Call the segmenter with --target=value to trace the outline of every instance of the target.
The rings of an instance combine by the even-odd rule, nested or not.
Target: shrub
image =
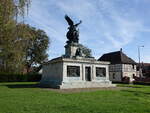
[[[122,82],[126,84],[129,84],[130,82],[130,78],[126,76],[125,75],[122,79]]]
[[[23,74],[9,73],[0,73],[0,82],[13,82],[28,81],[40,81],[41,77],[41,74],[35,73],[27,74]]]
[[[146,85],[150,85],[150,82],[137,81],[133,81],[133,84]]]
[[[148,85],[150,85],[150,77],[144,77],[142,78],[138,77],[133,78],[136,79],[132,82],[135,84]]]

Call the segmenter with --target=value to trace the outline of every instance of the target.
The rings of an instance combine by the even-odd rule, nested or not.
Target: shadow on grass
[[[150,93],[148,92],[137,91],[127,90],[121,90],[124,92],[134,93],[136,95],[144,94],[145,95],[150,95]]]
[[[40,88],[40,85],[38,84],[8,84],[4,85],[7,86],[9,88]]]

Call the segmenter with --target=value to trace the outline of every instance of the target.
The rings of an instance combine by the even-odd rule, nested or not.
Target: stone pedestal
[[[69,43],[71,44],[67,44],[65,47],[65,57],[70,58],[74,57],[75,55],[76,57],[76,52],[79,46],[78,47],[78,43]]]
[[[67,45],[65,47],[65,55],[62,56],[51,60],[43,65],[43,71],[42,78],[40,82],[42,86],[57,88],[63,89],[74,88],[79,88],[106,87],[115,87],[115,85],[111,84],[111,81],[109,81],[109,69],[108,67],[110,63],[108,62],[97,61],[94,57],[88,56],[87,57],[84,50],[84,46],[78,43],[72,42],[74,43],[67,43]]]
[[[40,82],[42,86],[57,88],[63,89],[76,88],[86,88],[109,87],[115,87],[115,85],[111,84],[111,81],[109,81],[109,70],[108,65],[111,63],[107,62],[98,61],[94,59],[89,59],[85,58],[81,59],[75,58],[67,58],[59,57],[61,58],[57,58],[50,61],[44,65],[43,66],[43,73],[42,78]],[[98,69],[103,69],[104,71],[105,72],[101,71],[98,72]]]

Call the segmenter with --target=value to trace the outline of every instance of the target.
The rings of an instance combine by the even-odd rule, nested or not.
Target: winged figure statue
[[[66,35],[68,40],[67,43],[78,43],[79,41],[79,29],[77,29],[78,25],[82,23],[81,19],[80,22],[76,24],[74,24],[74,23],[68,15],[65,15],[65,18],[68,23],[69,27],[68,28],[69,30]]]

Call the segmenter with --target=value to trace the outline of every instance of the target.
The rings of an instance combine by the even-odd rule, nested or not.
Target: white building
[[[110,62],[109,69],[109,77],[110,81],[117,82],[122,82],[123,78],[125,77],[129,77],[131,82],[133,81],[133,77],[136,76],[136,62],[123,53],[121,49],[120,51],[113,52],[102,55],[103,56],[99,58],[99,61],[108,61]]]

